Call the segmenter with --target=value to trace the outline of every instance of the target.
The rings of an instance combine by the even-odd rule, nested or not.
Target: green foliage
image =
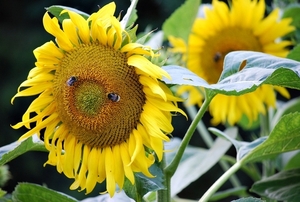
[[[242,165],[243,164],[256,161],[261,161],[265,159],[271,158],[281,153],[300,149],[300,145],[298,144],[300,141],[300,124],[299,126],[300,118],[300,113],[291,113],[282,117],[268,137],[262,137],[258,138],[252,142],[247,142],[235,140],[219,130],[214,128],[210,128],[210,131],[219,136],[221,136],[232,142],[235,147],[237,151],[237,161],[241,161]]]
[[[265,202],[265,201],[258,198],[248,197],[247,198],[243,198],[236,200],[231,201],[233,202]]]
[[[253,121],[250,121],[248,117],[247,116],[243,114],[242,118],[239,120],[238,125],[245,130],[254,130],[258,128],[259,128],[260,124],[260,118],[258,117],[259,118]]]
[[[225,58],[224,63],[224,69],[217,84],[213,84],[209,85],[206,81],[185,68],[173,65],[165,66],[162,68],[169,73],[173,80],[163,79],[168,84],[174,84],[185,85],[200,86],[216,93],[227,95],[240,95],[251,92],[258,88],[261,84],[267,84],[280,86],[297,89],[300,89],[300,63],[296,61],[277,57],[258,52],[246,51],[238,51],[234,52],[230,52]],[[246,66],[241,69],[241,65],[246,61]]]
[[[187,43],[189,34],[190,34],[193,24],[195,18],[197,14],[200,3],[200,0],[186,0],[184,4],[175,11],[164,23],[162,27],[163,33],[164,31],[165,36],[172,36],[176,37],[181,38]]]
[[[300,197],[300,169],[298,168],[299,169],[294,169],[280,172],[274,175],[256,182],[254,184],[251,189],[251,191],[262,196],[268,197],[268,198],[281,201],[298,201]]]
[[[126,194],[137,202],[141,202],[144,195],[149,192],[154,191],[165,189],[165,187],[163,184],[163,173],[161,169],[158,164],[159,163],[154,163],[149,169],[150,173],[156,177],[150,178],[141,173],[135,173],[135,183],[133,186],[131,183],[127,178],[125,181],[124,186],[123,188]]]
[[[284,170],[286,170],[298,168],[300,167],[300,162],[299,164],[300,160],[300,152],[298,151],[295,155],[291,157],[291,158],[287,163],[284,168]]]
[[[300,40],[300,18],[299,14],[300,10],[300,4],[295,2],[298,2],[296,1],[293,3],[289,4],[283,11],[282,19],[283,18],[291,18],[292,20],[291,24],[296,27],[295,31],[294,31],[286,36],[286,38],[288,38],[292,39],[295,43],[295,45],[299,44]],[[296,60],[300,61],[299,60],[299,55]]]
[[[234,188],[233,188],[218,192],[213,195],[210,199],[210,201],[219,201],[227,197],[234,196],[245,196],[249,195],[247,193],[247,189],[249,188],[242,186]]]
[[[121,25],[123,29],[130,29],[134,24],[137,19],[138,18],[137,13],[136,7],[138,0],[132,0],[131,3],[130,7],[128,8],[126,13],[122,19],[121,21]]]
[[[296,97],[296,98],[290,100],[281,105],[280,106],[277,110],[274,116],[272,119],[270,124],[271,128],[274,128],[275,126],[281,118],[283,116],[290,113],[296,112],[300,112],[300,97]]]
[[[60,13],[64,10],[69,10],[79,14],[84,18],[86,19],[90,16],[89,15],[81,11],[70,7],[58,5],[52,5],[54,6],[47,7],[46,10],[53,15],[60,21],[58,22],[62,22],[65,19],[69,19],[69,15],[66,13]]]
[[[222,156],[227,152],[231,145],[231,143],[221,138],[217,138],[209,149],[202,148],[189,146],[185,149],[184,154],[178,167],[176,172],[173,176],[171,180],[172,187],[171,192],[171,197],[175,196],[186,187],[204,174],[208,171],[219,162]],[[176,138],[171,141],[171,142],[166,144],[166,150],[171,152],[166,152],[166,156],[167,164],[171,162],[177,152],[174,148],[178,148],[181,141]],[[237,128],[227,128],[226,133],[232,138],[237,138]]]
[[[295,46],[289,53],[287,57],[288,58],[298,61],[300,61],[300,46],[299,44]]]
[[[53,190],[47,188],[36,184],[28,183],[19,183],[12,194],[12,197],[13,201],[20,202],[47,202],[51,201],[56,202],[54,201],[65,202],[77,202],[77,200],[72,198],[71,197]]]
[[[243,163],[257,161],[272,157],[281,153],[300,149],[300,143],[299,145],[300,139],[300,115],[299,111],[294,113],[291,113],[282,117],[268,137],[265,141],[256,147],[251,151],[242,159]]]
[[[31,137],[21,142],[17,141],[5,146],[1,147],[0,150],[0,165],[3,165],[14,159],[19,156],[29,151],[47,151],[44,146],[43,142],[41,141],[33,141],[33,138]]]
[[[11,177],[9,170],[9,169],[8,165],[4,165],[0,166],[0,187],[3,187]]]
[[[290,23],[296,27],[296,28],[300,28],[300,18],[299,14],[300,10],[300,4],[293,4],[291,5],[287,8],[285,9],[283,14],[282,17],[283,18],[290,18],[292,19],[292,23]]]

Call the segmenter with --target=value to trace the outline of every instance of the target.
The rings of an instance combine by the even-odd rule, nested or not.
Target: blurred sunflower
[[[211,7],[204,7],[204,18],[196,18],[186,48],[184,46],[183,40],[179,38],[169,37],[170,42],[174,47],[171,51],[179,53],[188,54],[182,58],[186,60],[186,67],[204,79],[211,84],[217,83],[223,68],[223,61],[226,54],[232,51],[243,50],[247,50],[263,52],[284,58],[288,53],[287,46],[292,45],[291,41],[283,40],[278,39],[296,29],[290,25],[292,19],[283,19],[279,20],[279,9],[274,9],[265,19],[264,16],[266,4],[263,0],[233,0],[230,9],[225,2],[213,0]],[[255,91],[241,96],[229,96],[218,94],[212,101],[209,108],[210,112],[213,117],[212,124],[227,123],[232,125],[241,120],[242,116],[246,115],[250,123],[258,118],[259,113],[266,114],[266,107],[275,107],[276,101],[276,91],[288,98],[289,94],[285,88],[263,85]],[[189,104],[196,104],[201,105],[204,98],[200,88],[189,86],[181,86],[178,90],[178,94],[189,93]]]
[[[49,151],[49,157],[46,163],[57,167],[57,171],[75,180],[70,189],[80,189],[90,193],[97,183],[102,183],[105,179],[108,194],[113,197],[117,184],[122,190],[125,177],[133,184],[135,183],[134,172],[141,172],[148,177],[153,177],[148,169],[155,162],[155,154],[160,161],[163,154],[163,141],[169,141],[167,134],[171,133],[173,129],[171,122],[171,111],[185,113],[175,105],[180,99],[175,97],[165,85],[159,81],[163,76],[170,77],[167,73],[158,66],[152,63],[149,59],[157,56],[151,48],[133,42],[126,30],[123,29],[118,19],[114,15],[116,5],[111,2],[86,19],[74,12],[67,10],[62,11],[69,15],[69,19],[65,19],[59,24],[57,17],[51,18],[47,12],[43,18],[44,29],[55,37],[56,43],[50,41],[34,50],[34,54],[37,60],[36,65],[29,73],[27,80],[22,83],[12,101],[17,97],[39,95],[31,104],[22,117],[22,121],[14,126],[15,130],[25,125],[30,130],[20,138],[22,140],[35,134],[44,140],[45,146]],[[35,127],[30,128],[30,123],[36,123]],[[40,134],[41,129],[45,129],[43,135]]]

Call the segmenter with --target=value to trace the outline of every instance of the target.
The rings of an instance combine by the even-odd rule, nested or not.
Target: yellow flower
[[[38,95],[24,114],[21,122],[12,127],[17,128],[24,126],[31,129],[20,138],[22,140],[35,134],[44,139],[45,146],[49,151],[48,161],[44,163],[56,166],[58,172],[63,173],[69,178],[74,178],[74,182],[69,189],[85,190],[87,194],[92,191],[97,183],[101,183],[106,180],[107,192],[113,197],[117,185],[122,189],[125,177],[133,184],[135,183],[134,172],[141,172],[148,177],[154,177],[148,170],[155,160],[155,154],[160,161],[163,154],[163,141],[169,141],[167,134],[171,133],[173,129],[171,122],[171,111],[185,113],[175,105],[180,99],[173,96],[170,90],[160,80],[163,76],[170,77],[163,69],[152,63],[149,59],[156,56],[151,48],[133,42],[117,18],[113,16],[115,11],[115,3],[109,3],[87,19],[72,11],[64,10],[70,16],[60,24],[57,18],[51,18],[47,12],[43,18],[43,23],[46,30],[55,37],[56,44],[52,41],[48,42],[34,50],[34,54],[37,60],[36,65],[29,73],[27,80],[21,84],[15,97]],[[30,128],[30,123],[36,123],[35,127]],[[44,128],[44,134],[39,133]]]
[[[262,0],[232,0],[232,6],[230,9],[223,1],[213,0],[211,8],[204,7],[205,18],[196,18],[188,41],[187,50],[184,49],[182,43],[175,42],[173,52],[187,52],[186,61],[187,68],[188,68],[211,84],[217,83],[223,68],[223,61],[226,54],[232,51],[243,50],[247,50],[263,52],[284,58],[288,52],[287,46],[293,44],[289,41],[278,39],[294,30],[294,27],[290,25],[292,19],[283,19],[279,20],[279,10],[275,9],[264,19],[265,7],[265,2]],[[276,95],[274,89],[286,97],[290,96],[285,88],[264,85],[254,92],[239,96],[233,96],[217,95],[212,101],[210,105],[210,112],[213,117],[212,123],[215,124],[227,122],[232,125],[239,121],[244,113],[247,116],[250,122],[257,119],[259,113],[265,114],[266,110],[265,105],[275,107]],[[204,96],[201,93],[201,89],[190,86],[180,86],[178,93],[180,94],[189,93],[189,104],[196,104],[201,105]]]

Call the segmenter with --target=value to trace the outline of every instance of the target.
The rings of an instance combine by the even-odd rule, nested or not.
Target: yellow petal
[[[128,64],[137,68],[149,75],[153,77],[153,78],[157,78],[162,79],[163,76],[169,79],[171,79],[170,75],[164,70],[157,66],[152,63],[144,57],[139,55],[133,55],[128,58]]]
[[[114,161],[112,161],[110,160],[114,158],[112,151],[110,147],[108,147],[104,149],[105,151],[105,167],[107,179],[106,180],[107,190],[111,198],[114,194],[116,185],[114,174],[115,174],[115,168]]]

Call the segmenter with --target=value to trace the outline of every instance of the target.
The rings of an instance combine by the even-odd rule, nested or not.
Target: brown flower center
[[[217,83],[223,69],[223,64],[224,58],[229,52],[234,51],[243,50],[262,51],[261,45],[257,37],[255,37],[251,30],[247,30],[240,28],[235,27],[231,27],[220,31],[214,35],[207,38],[204,42],[205,46],[201,47],[202,50],[199,56],[201,63],[198,68],[201,68],[196,72],[199,72],[200,76],[210,83]]]
[[[127,140],[131,132],[137,125],[145,103],[145,96],[142,85],[139,81],[139,77],[136,73],[134,67],[128,65],[126,55],[110,47],[103,46],[98,44],[93,44],[89,45],[81,45],[65,55],[61,62],[61,65],[55,73],[54,88],[54,97],[57,104],[57,112],[59,113],[62,123],[68,127],[70,133],[85,144],[94,147],[102,148],[108,146],[113,146]]]

